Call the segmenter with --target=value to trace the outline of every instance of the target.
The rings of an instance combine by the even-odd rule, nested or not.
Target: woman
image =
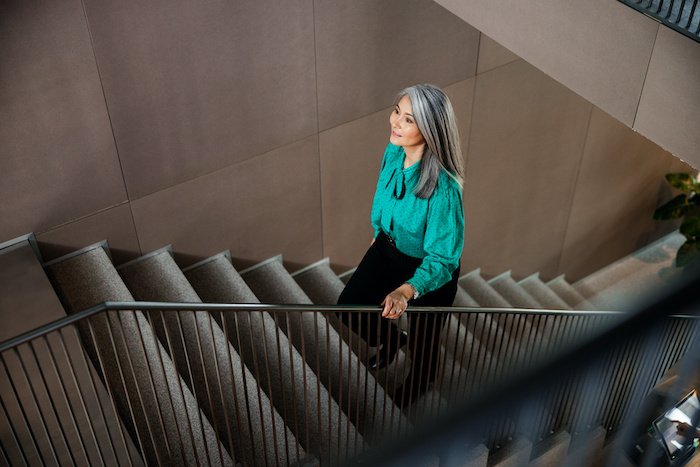
[[[458,131],[453,109],[446,95],[437,87],[425,84],[412,86],[398,93],[389,121],[391,128],[390,142],[385,150],[371,212],[374,239],[361,262],[339,297],[338,304],[353,305],[379,305],[383,307],[381,314],[358,314],[341,313],[341,319],[372,346],[382,345],[379,351],[368,363],[369,369],[379,369],[391,363],[400,347],[407,343],[411,353],[411,368],[405,384],[394,391],[394,401],[401,406],[405,400],[414,400],[425,392],[437,373],[439,337],[445,314],[439,313],[408,315],[409,333],[400,331],[395,321],[407,310],[409,301],[413,306],[451,306],[455,298],[464,234],[464,220],[462,204],[463,166]]]

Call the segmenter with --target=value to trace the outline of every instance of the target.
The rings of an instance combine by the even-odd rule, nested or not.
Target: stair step
[[[283,260],[282,255],[277,255],[239,272],[241,276],[260,300],[265,303],[274,304],[312,304],[311,300],[286,270],[282,263]]]
[[[453,306],[458,307],[479,307],[479,303],[475,299],[471,297],[468,293],[462,286],[458,284],[457,290],[454,302],[453,301]]]
[[[561,275],[545,284],[573,309],[580,310],[586,310],[590,311],[595,310],[595,307],[589,302],[567,281],[563,275]]]
[[[286,464],[298,460],[296,453],[297,441],[265,394],[258,392],[255,378],[241,360],[239,355],[227,340],[225,334],[209,313],[201,311],[188,313],[158,313],[152,315],[152,323],[161,342],[167,345],[183,378],[196,388],[195,394],[203,411],[212,423],[223,442],[237,459],[245,463],[253,463],[262,457],[266,459],[283,459]],[[142,301],[187,302],[197,302],[201,301],[173,259],[171,249],[167,247],[155,251],[120,266],[118,270],[125,283],[135,298]],[[322,458],[328,459],[340,452],[338,445],[319,452]],[[289,439],[291,452],[287,453],[284,439]]]
[[[464,456],[454,456],[458,459],[460,458],[463,460],[461,462],[457,462],[449,465],[453,465],[461,467],[486,467],[487,465],[489,452],[487,447],[483,444],[479,444],[479,445],[468,450]]]
[[[296,272],[291,275],[297,283],[304,291],[314,304],[324,304],[335,305],[341,293],[344,288],[344,284],[332,270],[330,266],[328,257]]]
[[[590,466],[598,455],[603,449],[607,435],[607,431],[603,426],[599,426],[594,429],[577,437],[571,444],[565,465],[572,467],[586,467]]]
[[[483,386],[481,378],[489,369],[493,370],[497,369],[497,363],[493,358],[488,345],[483,345],[473,333],[464,323],[470,324],[467,314],[461,317],[457,314],[452,314],[447,320],[444,336],[444,353],[440,361],[441,369],[439,383],[440,390],[450,400],[464,400],[473,395],[473,391]],[[475,321],[477,317],[471,316],[471,322]]]
[[[475,300],[483,307],[496,308],[509,308],[513,306],[488,283],[483,278],[480,274],[480,270],[477,269],[459,278],[459,285]]]
[[[196,401],[186,384],[182,382],[172,361],[155,336],[146,317],[140,312],[115,312],[89,319],[89,326],[83,325],[79,329],[94,365],[100,367],[101,361],[104,365],[106,381],[125,419],[134,421],[125,423],[131,437],[140,444],[147,463],[194,464],[207,462],[211,454],[220,464],[234,465],[226,451],[220,448],[215,430],[201,413]],[[65,258],[59,258],[47,265],[47,272],[62,298],[66,308],[72,313],[89,308],[105,301],[133,301],[133,297],[114,268],[105,250],[99,246]],[[180,436],[191,431],[199,435],[195,437]]]
[[[346,284],[331,270],[329,260],[326,258],[291,274],[294,279],[315,305],[335,305]],[[342,323],[335,313],[326,313],[325,316],[332,325],[350,345],[351,349],[364,361],[370,353],[365,341]]]
[[[219,323],[223,323],[230,339],[249,368],[261,368],[256,379],[281,413],[287,424],[305,446],[311,445],[309,439],[324,441],[329,435],[338,433],[352,426],[334,399],[332,399],[324,386],[320,384],[311,368],[304,362],[299,352],[291,345],[268,312],[237,312],[213,314]],[[197,293],[204,302],[221,303],[260,303],[256,297],[232,265],[228,255],[221,254],[202,264],[190,266],[183,271]],[[306,404],[308,400],[316,403]]]
[[[527,467],[558,467],[566,465],[566,459],[571,440],[570,434],[565,431],[561,431],[548,437],[533,447],[532,452],[532,457]]]
[[[65,316],[65,312],[41,265],[32,235],[26,235],[7,242],[0,246],[0,342],[32,330],[38,327]]]
[[[518,284],[511,276],[509,271],[496,276],[487,282],[514,307],[521,308],[539,309],[543,306],[521,287]]]
[[[300,312],[288,314],[289,328],[284,330],[295,346],[314,370],[319,378],[360,431],[373,442],[378,437],[408,426],[409,422],[394,405],[388,395],[335,329],[324,315],[317,313]],[[241,276],[260,300],[267,303],[294,303],[309,304],[311,301],[283,266],[281,255],[241,272]]]
[[[74,327],[68,325],[59,332],[54,332],[4,353],[0,361],[0,420],[0,444],[10,458],[0,457],[10,465],[25,465],[25,459],[32,465],[55,462],[99,464],[102,458],[115,459],[123,456],[122,450],[129,452],[138,465],[140,456],[130,437],[123,438],[123,426],[110,405],[109,394],[86,357],[79,337]],[[4,243],[4,248],[0,248],[0,342],[67,315],[42,267],[34,245],[33,236],[28,235]],[[33,439],[32,433],[40,433],[44,431],[53,444],[53,448],[43,438]]]
[[[532,448],[532,443],[528,440],[524,438],[518,438],[489,456],[488,467],[519,467],[527,465],[531,456]]]
[[[539,278],[539,272],[531,275],[517,283],[546,309],[554,309],[569,310],[572,308],[563,300]]]
[[[674,265],[676,253],[685,240],[684,236],[676,231],[652,243],[630,255],[611,264],[573,284],[574,288],[599,309],[626,309],[634,307],[635,303],[645,301],[650,294],[656,293],[676,277],[679,271]]]
[[[490,342],[487,348],[493,352],[499,349],[498,359],[499,365],[498,374],[507,374],[514,369],[519,368],[522,362],[528,360],[531,353],[532,343],[526,342],[526,338],[532,334],[532,325],[528,317],[518,316],[511,314],[493,314],[480,317],[472,323],[481,325],[481,333],[485,330],[490,334],[489,339],[481,339],[482,344]],[[464,288],[482,307],[505,308],[513,308],[512,304],[488,282],[482,278],[478,269],[462,277],[459,282]],[[475,335],[479,335],[476,331],[467,326]]]

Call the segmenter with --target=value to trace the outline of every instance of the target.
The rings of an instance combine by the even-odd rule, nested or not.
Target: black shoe
[[[367,365],[369,369],[374,371],[385,368],[393,362],[399,349],[405,345],[408,341],[408,335],[404,330],[399,330],[398,337],[390,340],[389,344],[382,346],[375,355],[370,358]]]

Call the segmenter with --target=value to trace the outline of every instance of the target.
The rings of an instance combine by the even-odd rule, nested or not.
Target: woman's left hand
[[[408,301],[412,296],[411,288],[405,284],[403,285],[387,295],[381,304],[384,308],[382,312],[382,317],[393,319],[398,319],[405,311],[408,306]]]

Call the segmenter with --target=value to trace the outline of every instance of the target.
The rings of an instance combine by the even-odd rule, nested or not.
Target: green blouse
[[[403,148],[389,143],[384,154],[371,212],[371,222],[375,232],[375,239],[381,229],[393,239],[398,249],[405,254],[424,259],[409,282],[421,295],[439,288],[450,280],[452,274],[458,266],[463,247],[464,237],[464,219],[461,187],[446,171],[442,170],[435,189],[429,199],[415,197],[414,190],[420,176],[420,161],[405,169],[403,168],[405,156]]]

